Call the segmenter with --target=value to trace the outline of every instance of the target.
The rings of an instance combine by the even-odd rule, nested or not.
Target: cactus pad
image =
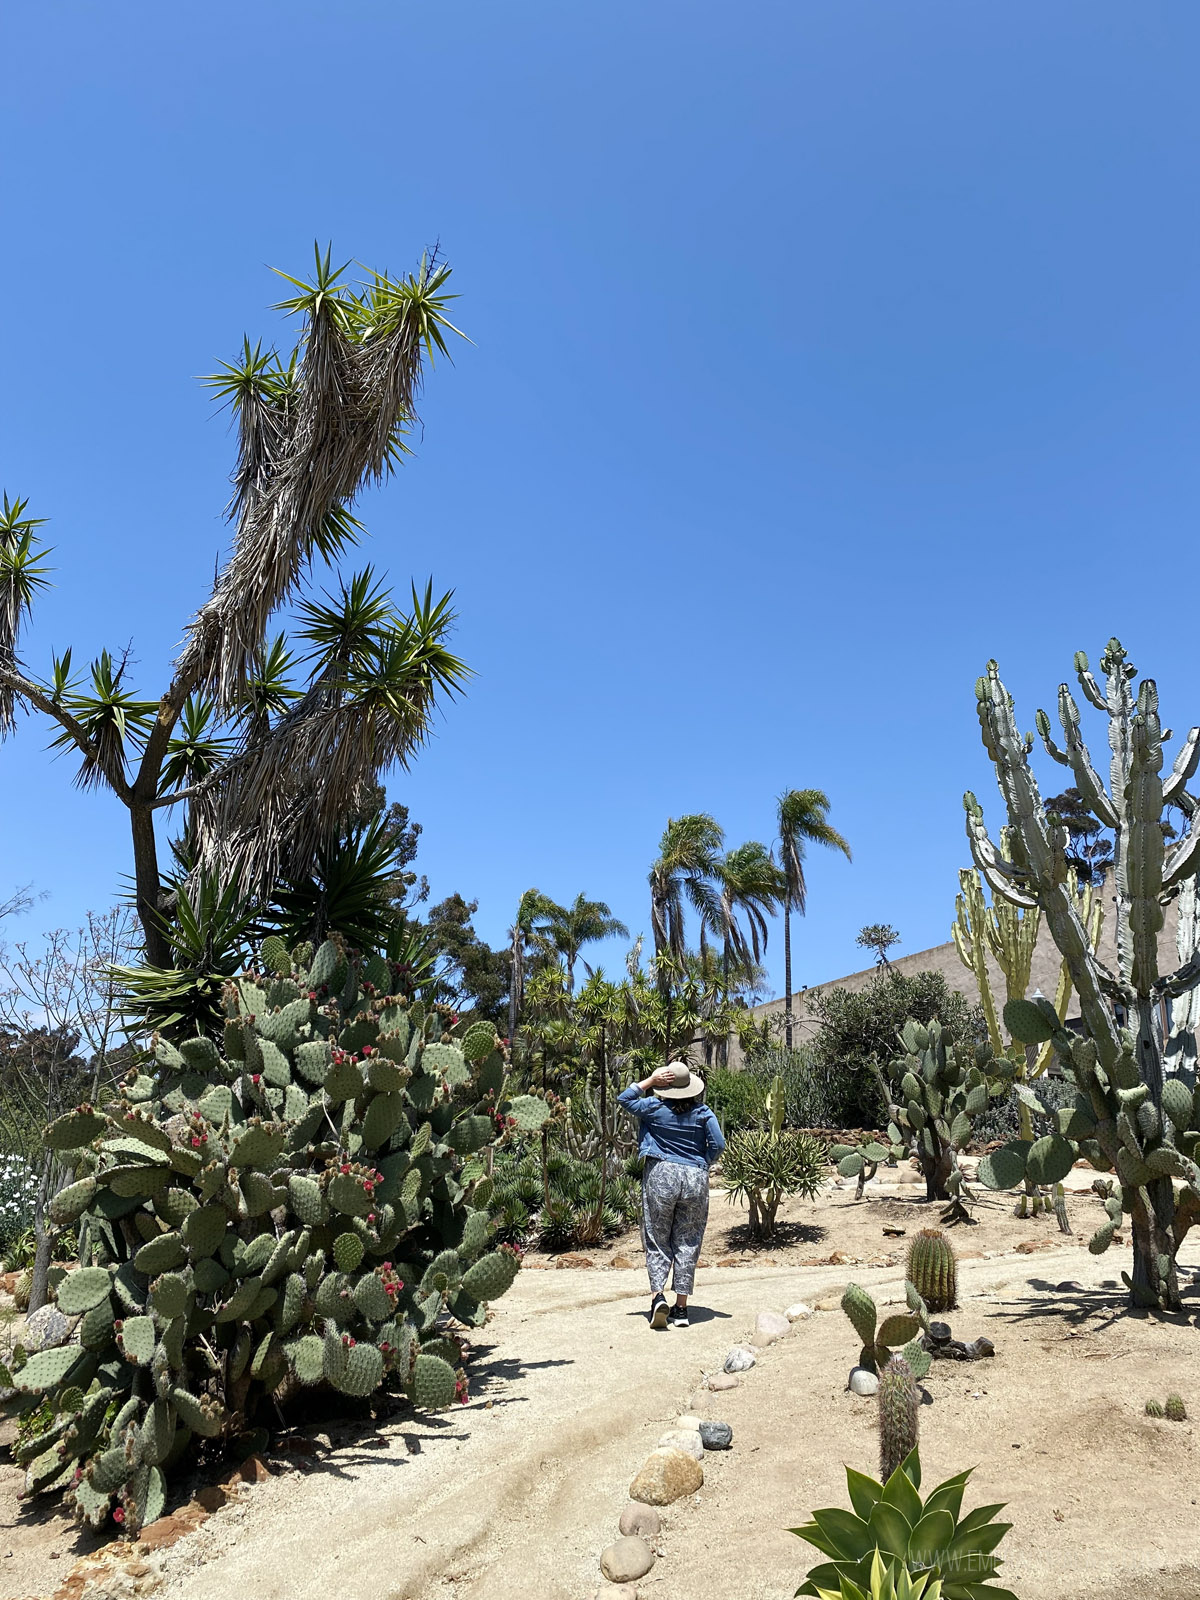
[[[136,1270],[149,1276],[154,1276],[182,1265],[188,1259],[183,1237],[179,1231],[171,1231],[154,1238],[140,1248],[133,1258]]]
[[[149,1366],[153,1357],[156,1340],[154,1321],[151,1316],[140,1315],[125,1319],[122,1327],[117,1334],[118,1345],[127,1360],[138,1366]]]
[[[60,1346],[41,1351],[33,1355],[13,1379],[15,1386],[22,1391],[39,1392],[58,1387],[67,1377],[80,1358],[80,1351],[72,1346]]]
[[[183,1315],[187,1307],[189,1288],[187,1279],[179,1273],[166,1273],[155,1280],[149,1288],[155,1312],[164,1318],[173,1319]]]
[[[868,1292],[855,1284],[848,1284],[842,1296],[841,1306],[851,1322],[862,1343],[866,1345],[874,1345],[877,1316],[875,1304]]]
[[[409,1396],[416,1407],[423,1410],[437,1410],[444,1409],[453,1403],[457,1388],[457,1379],[454,1369],[442,1358],[436,1355],[418,1354],[408,1386]]]
[[[59,1286],[57,1297],[58,1310],[68,1316],[86,1312],[109,1298],[112,1285],[112,1275],[105,1267],[79,1267],[65,1276]]]
[[[374,1344],[356,1343],[347,1350],[347,1358],[338,1377],[333,1380],[337,1388],[345,1394],[356,1397],[364,1397],[372,1392],[382,1382],[384,1374],[384,1357]]]
[[[288,1344],[285,1348],[286,1356],[298,1382],[305,1386],[313,1386],[324,1379],[324,1340],[316,1335],[310,1334]]]
[[[335,1240],[333,1246],[333,1256],[339,1270],[344,1273],[351,1273],[360,1265],[364,1252],[364,1245],[358,1234],[348,1232],[339,1235]]]
[[[59,1117],[50,1123],[43,1133],[43,1141],[49,1148],[57,1150],[74,1150],[89,1144],[104,1133],[107,1127],[105,1119],[88,1107],[82,1107]]]
[[[328,1210],[319,1185],[314,1179],[295,1174],[288,1181],[288,1194],[290,1205],[304,1226],[315,1227],[325,1221],[328,1215]]]
[[[511,1287],[520,1268],[519,1258],[512,1252],[498,1250],[483,1256],[470,1267],[462,1277],[462,1290],[477,1302],[489,1301],[500,1297]]]

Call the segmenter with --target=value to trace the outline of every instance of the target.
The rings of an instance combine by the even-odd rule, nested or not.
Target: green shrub
[[[826,1128],[846,1126],[844,1114],[850,1101],[842,1075],[809,1044],[795,1049],[770,1048],[754,1053],[747,1062],[746,1072],[762,1086],[764,1094],[777,1076],[782,1080],[784,1092],[785,1121],[788,1126],[802,1128]]]
[[[736,1130],[760,1125],[764,1121],[766,1094],[770,1082],[763,1082],[758,1074],[750,1071],[732,1071],[722,1068],[713,1068],[705,1075],[706,1101],[716,1116],[726,1137]]]
[[[721,1160],[721,1181],[732,1201],[746,1200],[750,1209],[750,1231],[755,1238],[765,1240],[773,1236],[778,1209],[784,1198],[795,1193],[810,1198],[817,1190],[826,1170],[825,1150],[817,1139],[799,1130],[785,1128],[776,1133],[769,1129],[742,1129],[731,1134]]]
[[[50,1208],[57,1226],[79,1221],[81,1266],[59,1285],[59,1308],[80,1317],[81,1343],[33,1354],[10,1378],[21,1395],[48,1398],[56,1418],[28,1472],[33,1490],[68,1489],[78,1517],[97,1529],[112,1515],[129,1534],[161,1513],[170,1473],[200,1437],[232,1442],[286,1379],[360,1398],[389,1383],[422,1407],[441,1408],[466,1393],[453,1339],[444,1336],[444,1312],[470,1327],[483,1323],[487,1303],[510,1287],[520,1262],[512,1251],[491,1248],[483,1152],[503,1125],[532,1132],[548,1113],[532,1096],[507,1100],[501,1051],[447,1032],[448,1011],[389,997],[391,970],[380,958],[349,958],[335,942],[290,954],[276,937],[263,942],[260,969],[225,985],[223,1046],[206,1036],[157,1042],[154,1075],[133,1070],[102,1115],[86,1104],[51,1123],[44,1138],[77,1175]]]

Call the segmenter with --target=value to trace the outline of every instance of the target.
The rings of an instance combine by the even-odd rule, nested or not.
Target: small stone
[[[643,1538],[636,1536],[623,1536],[606,1548],[602,1554],[600,1563],[603,1574],[613,1583],[627,1584],[647,1574],[653,1566],[655,1559],[654,1552]]]
[[[704,1447],[700,1430],[676,1428],[666,1431],[658,1441],[658,1448],[673,1448],[683,1451],[698,1460],[703,1460]]]
[[[140,1545],[150,1551],[168,1548],[193,1531],[197,1524],[170,1514],[160,1518],[141,1530],[139,1537]]]
[[[756,1364],[756,1357],[753,1351],[744,1346],[734,1346],[725,1357],[724,1372],[732,1374],[747,1371]]]
[[[594,1600],[639,1600],[643,1593],[634,1583],[624,1583],[616,1585],[604,1583],[595,1592]]]
[[[826,1297],[816,1302],[814,1309],[819,1312],[834,1311],[841,1309],[841,1295],[835,1295]]]
[[[790,1323],[810,1318],[813,1314],[813,1307],[803,1302],[799,1302],[787,1308],[784,1314]]]
[[[630,1498],[652,1506],[669,1505],[683,1496],[694,1493],[703,1486],[704,1474],[701,1464],[690,1455],[677,1449],[667,1448],[652,1451],[631,1483],[629,1492]]]
[[[680,1416],[675,1423],[676,1428],[681,1429],[700,1430],[702,1423],[701,1417],[689,1412]]]
[[[773,1311],[762,1311],[756,1316],[754,1343],[760,1346],[770,1345],[790,1331],[791,1324],[786,1316]]]
[[[727,1423],[718,1421],[707,1421],[700,1424],[700,1436],[705,1449],[712,1450],[723,1450],[731,1447],[733,1435],[732,1427]]]
[[[634,1268],[635,1264],[629,1257],[623,1254],[618,1254],[613,1256],[609,1264],[611,1268],[621,1270],[630,1270]]]
[[[79,1320],[79,1317],[70,1317],[60,1312],[54,1304],[48,1302],[26,1319],[25,1332],[20,1341],[30,1353],[67,1344]]]
[[[622,1536],[638,1536],[648,1541],[656,1537],[660,1533],[662,1525],[660,1516],[652,1507],[630,1501],[623,1510],[619,1522],[619,1530]]]
[[[557,1269],[570,1269],[593,1268],[595,1264],[590,1258],[580,1254],[572,1253],[561,1255],[557,1258],[555,1264]]]
[[[728,1268],[741,1266],[743,1263],[739,1257],[733,1256],[727,1256],[719,1259],[716,1263],[717,1268]]]
[[[225,1491],[217,1485],[211,1485],[199,1489],[194,1497],[196,1502],[208,1513],[212,1514],[226,1504],[228,1497]]]
[[[740,1386],[740,1378],[731,1373],[723,1372],[708,1376],[705,1386],[709,1391],[718,1392],[730,1390]]]
[[[850,1374],[848,1386],[852,1393],[861,1397],[873,1396],[878,1392],[879,1384],[878,1376],[867,1369],[859,1367],[855,1367]]]
[[[1078,1293],[1085,1292],[1083,1285],[1076,1281],[1072,1280],[1061,1282],[1056,1286],[1056,1292],[1069,1293]]]
[[[928,1334],[930,1341],[936,1344],[943,1344],[949,1342],[952,1337],[952,1330],[950,1325],[943,1321],[931,1321],[929,1325]]]

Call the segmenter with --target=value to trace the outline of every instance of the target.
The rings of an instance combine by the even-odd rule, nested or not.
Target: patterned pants
[[[658,1158],[647,1158],[644,1165],[642,1184],[643,1212],[643,1239],[651,1290],[657,1294],[664,1289],[673,1267],[673,1287],[677,1294],[690,1295],[693,1289],[695,1270],[708,1216],[709,1191],[707,1170]]]

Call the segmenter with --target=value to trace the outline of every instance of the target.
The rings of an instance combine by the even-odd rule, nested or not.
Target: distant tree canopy
[[[859,1125],[878,1127],[885,1113],[873,1067],[888,1078],[890,1062],[899,1054],[898,1031],[909,1017],[923,1023],[938,1019],[951,1039],[987,1037],[982,1009],[949,985],[943,975],[928,971],[909,976],[886,970],[859,991],[836,987],[819,991],[809,999],[809,1012],[822,1023],[813,1043],[815,1061],[826,1073],[844,1080],[844,1104],[857,1112]]]

